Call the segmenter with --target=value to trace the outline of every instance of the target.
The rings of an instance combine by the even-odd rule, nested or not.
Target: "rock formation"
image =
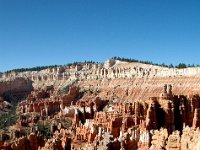
[[[2,96],[7,92],[11,92],[16,95],[24,93],[28,95],[25,100],[18,103],[16,110],[17,119],[16,124],[0,132],[1,137],[0,148],[3,149],[34,149],[75,149],[121,149],[130,150],[134,149],[145,150],[149,149],[154,150],[165,149],[169,150],[190,149],[198,149],[200,145],[199,143],[200,111],[200,98],[199,94],[200,68],[188,68],[182,69],[162,67],[158,66],[136,63],[123,62],[118,60],[108,60],[104,64],[98,63],[82,63],[74,65],[51,68],[39,71],[13,72],[1,75],[0,92]],[[0,107],[3,106],[4,100],[0,99]]]
[[[16,77],[18,78],[10,78],[6,79],[8,78],[4,79],[6,80],[0,79],[0,96],[2,96],[2,95],[7,93],[7,92],[11,93],[15,95],[22,95],[28,93],[30,93],[33,88],[32,85],[32,81],[29,79],[24,78],[20,77]]]

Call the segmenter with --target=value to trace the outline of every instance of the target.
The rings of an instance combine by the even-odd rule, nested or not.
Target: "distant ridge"
[[[110,59],[112,59],[121,61],[130,62],[136,62],[145,64],[149,64],[163,67],[174,68],[179,68],[177,69],[192,67],[199,67],[199,65],[197,65],[191,64],[193,65],[188,64],[188,65],[184,63],[179,63],[178,65],[174,66],[173,64],[167,65],[164,63],[160,64],[156,63],[154,63],[151,61],[147,61],[139,60],[131,58],[127,58],[115,56]],[[85,61],[83,62],[76,62],[70,63],[63,65],[55,65],[43,66],[39,66],[27,68],[19,68],[6,71],[4,73],[9,73],[14,71],[15,72],[33,71],[39,71],[49,68],[51,68],[63,66],[69,66],[81,64],[88,63],[98,63],[100,62],[90,61]],[[1,75],[3,72],[0,72]]]
[[[112,57],[111,59],[120,60],[121,61],[132,62],[136,62],[145,64],[149,64],[163,67],[176,68],[180,68],[178,69],[190,67],[199,67],[199,65],[197,65],[195,66],[193,63],[192,65],[188,64],[188,65],[184,63],[179,63],[178,65],[174,66],[173,64],[167,65],[164,63],[160,64],[156,63],[154,63],[151,61],[143,61],[130,58],[126,58],[120,57],[114,56],[116,57]]]
[[[32,71],[39,71],[49,68],[51,68],[63,66],[69,66],[81,64],[88,63],[97,63],[99,62],[90,61],[87,61],[83,62],[76,62],[70,63],[63,65],[55,65],[43,66],[39,66],[27,68],[19,68],[6,71],[5,72],[5,73],[16,72]]]

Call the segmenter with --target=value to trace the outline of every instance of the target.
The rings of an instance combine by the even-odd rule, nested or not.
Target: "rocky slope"
[[[200,79],[200,67],[192,67],[183,69],[171,68],[156,66],[148,64],[144,64],[131,62],[123,62],[118,60],[114,60],[110,59],[112,60],[107,60],[104,64],[98,63],[81,64],[51,68],[40,71],[31,71],[16,73],[18,72],[13,72],[6,74],[1,75],[0,91],[0,95],[7,90],[15,90],[19,89],[22,91],[31,90],[30,82],[26,79],[32,80],[34,88],[39,88],[43,86],[49,85],[53,85],[57,88],[64,86],[73,80],[78,80],[78,85],[84,88],[101,88],[105,89],[105,87],[122,91],[125,90],[132,96],[129,98],[140,98],[141,96],[148,97],[152,93],[159,94],[164,84],[171,84],[174,88],[174,94],[190,94],[199,93],[199,87],[198,83]],[[6,81],[9,79],[10,81]]]
[[[29,93],[28,97],[23,101],[18,104],[16,112],[19,117],[16,122],[16,126],[9,127],[7,132],[1,131],[1,139],[0,148],[9,149],[26,149],[28,145],[32,149],[126,149],[130,150],[135,149],[157,149],[177,150],[182,149],[198,149],[199,145],[198,138],[200,135],[199,129],[200,125],[199,116],[200,118],[200,68],[198,67],[181,69],[156,66],[147,64],[125,62],[110,59],[103,63],[82,63],[74,65],[50,68],[41,71],[13,72],[5,74],[1,74],[0,91],[0,95],[5,95],[5,93],[12,93],[15,95],[25,94]]]

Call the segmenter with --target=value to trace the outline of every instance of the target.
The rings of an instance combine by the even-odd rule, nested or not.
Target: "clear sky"
[[[0,0],[0,71],[4,71],[15,68],[39,66],[44,65],[65,64],[71,62],[89,60],[104,62],[103,61],[114,56],[118,56],[143,60],[148,60],[157,63],[175,64],[182,62],[189,64],[200,64],[200,0],[62,0]]]

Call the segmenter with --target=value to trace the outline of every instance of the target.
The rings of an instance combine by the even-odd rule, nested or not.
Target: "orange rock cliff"
[[[62,150],[67,149],[108,149],[142,150],[149,149],[154,150],[165,149],[169,150],[190,149],[198,149],[200,145],[199,139],[200,135],[199,126],[200,128],[200,89],[200,67],[195,67],[180,69],[163,67],[147,64],[128,62],[111,59],[103,63],[82,63],[74,65],[50,68],[39,71],[13,72],[0,75],[0,105],[3,110],[7,110],[6,113],[9,114],[9,109],[8,105],[13,108],[8,102],[12,103],[12,97],[6,96],[11,94],[14,97],[23,97],[23,99],[17,102],[15,113],[12,117],[16,117],[16,121],[8,126],[8,121],[4,122],[5,126],[2,126],[0,130],[0,149],[6,149],[10,150],[19,149],[58,149]]]

